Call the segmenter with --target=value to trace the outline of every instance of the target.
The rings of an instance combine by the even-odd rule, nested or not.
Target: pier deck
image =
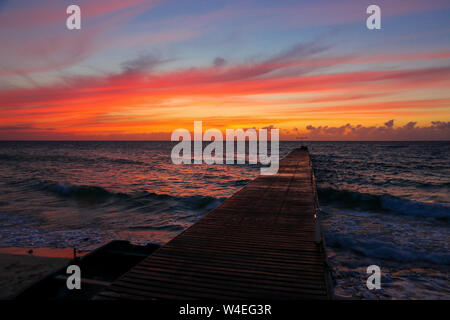
[[[206,215],[199,221],[183,232],[129,271],[104,291],[97,295],[96,299],[279,299],[330,299],[332,295],[323,244],[315,216],[317,208],[317,199],[315,182],[308,150],[302,148],[294,150],[280,161],[280,168],[276,175],[258,177]]]

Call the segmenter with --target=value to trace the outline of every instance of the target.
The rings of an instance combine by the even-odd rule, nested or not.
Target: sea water
[[[232,165],[223,164],[173,165],[170,156],[174,143],[168,142],[0,142],[0,247],[36,247],[77,248],[81,250],[91,250],[113,239],[124,239],[140,244],[150,242],[165,243],[198,220],[206,213],[244,186],[259,174],[259,166],[246,164]],[[450,299],[450,164],[450,142],[280,142],[280,158],[305,143],[310,149],[317,180],[322,223],[325,235],[328,259],[333,271],[336,295],[343,298],[394,299],[421,299],[425,298]],[[380,267],[382,275],[380,290],[368,290],[365,284],[367,267],[374,264]]]

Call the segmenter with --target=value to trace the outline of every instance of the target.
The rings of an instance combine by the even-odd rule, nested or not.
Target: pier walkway
[[[332,292],[319,222],[316,220],[317,198],[314,176],[308,150],[304,148],[294,150],[280,161],[280,168],[276,175],[258,177],[210,212],[197,222],[133,268],[102,292],[97,295],[95,299],[331,299]]]

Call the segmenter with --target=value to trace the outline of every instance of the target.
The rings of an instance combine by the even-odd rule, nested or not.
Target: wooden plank
[[[128,272],[98,295],[96,299],[248,299],[254,298],[275,299],[330,299],[332,295],[323,243],[317,241],[316,217],[317,201],[314,176],[309,154],[306,149],[296,149],[280,161],[280,168],[276,175],[258,177],[206,215],[200,220]]]

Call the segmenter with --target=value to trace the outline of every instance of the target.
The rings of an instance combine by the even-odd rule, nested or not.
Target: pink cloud
[[[103,37],[108,33],[119,28],[125,23],[137,15],[156,6],[161,1],[132,0],[128,1],[114,0],[102,0],[98,1],[78,1],[77,3],[82,9],[82,30],[69,32],[64,24],[68,16],[66,12],[67,2],[43,1],[11,6],[0,11],[0,28],[4,31],[0,33],[0,40],[2,47],[0,54],[0,76],[19,75],[60,70],[74,65],[88,58],[95,52],[106,48],[111,43]]]
[[[42,0],[41,1],[22,3],[11,6],[6,5],[6,9],[0,10],[0,28],[26,29],[40,27],[59,23],[64,27],[67,16],[66,9],[70,3],[62,1]],[[135,13],[153,7],[162,1],[155,0],[98,0],[94,1],[88,0],[80,0],[76,3],[82,10],[82,14],[83,20],[93,20],[108,14],[124,14],[129,15],[129,12]]]

